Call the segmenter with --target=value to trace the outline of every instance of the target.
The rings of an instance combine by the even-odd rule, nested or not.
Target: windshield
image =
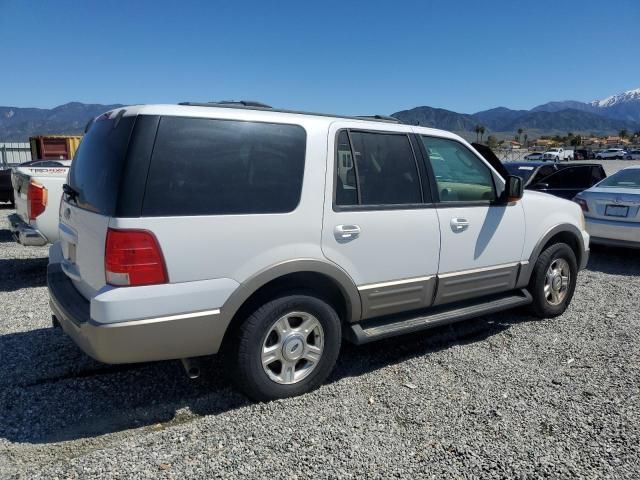
[[[533,174],[535,170],[534,166],[521,165],[505,163],[504,165],[510,175],[518,176],[522,178],[524,183],[526,184]]]
[[[640,188],[640,168],[636,168],[632,169],[622,170],[608,177],[598,184],[597,187],[614,188]]]

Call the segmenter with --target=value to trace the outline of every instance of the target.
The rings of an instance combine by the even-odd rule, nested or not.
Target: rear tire
[[[534,315],[540,318],[551,318],[561,315],[568,307],[574,294],[578,270],[576,258],[574,252],[567,244],[559,243],[550,246],[540,254],[536,262],[528,288],[533,298],[531,310]]]
[[[332,371],[338,356],[341,344],[341,323],[338,315],[332,306],[310,293],[302,292],[274,299],[265,304],[250,315],[237,331],[237,338],[226,359],[229,371],[233,372],[233,380],[237,388],[253,400],[266,401],[300,395],[313,390],[320,386]]]

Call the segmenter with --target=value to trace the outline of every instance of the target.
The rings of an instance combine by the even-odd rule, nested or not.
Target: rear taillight
[[[32,180],[31,180],[28,187],[27,196],[27,207],[29,220],[33,220],[43,213],[46,208],[48,199],[48,191],[44,186]]]
[[[587,212],[589,211],[587,201],[581,198],[574,198],[574,202],[578,204],[581,208],[583,212]]]
[[[105,253],[105,270],[107,283],[116,286],[135,286],[168,283],[168,277],[162,252],[155,236],[150,232],[142,230],[124,230],[108,229],[107,233]]]

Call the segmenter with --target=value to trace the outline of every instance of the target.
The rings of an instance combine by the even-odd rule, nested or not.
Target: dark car
[[[12,206],[14,203],[14,198],[13,189],[11,181],[11,169],[7,167],[0,166],[0,202],[9,202]]]
[[[577,160],[586,160],[595,159],[595,154],[592,150],[588,149],[576,149],[574,152],[574,159]]]
[[[525,189],[540,191],[571,200],[577,194],[591,187],[606,177],[606,173],[601,165],[597,164],[575,163],[565,164],[542,162],[509,162],[504,165],[509,174],[522,177]]]

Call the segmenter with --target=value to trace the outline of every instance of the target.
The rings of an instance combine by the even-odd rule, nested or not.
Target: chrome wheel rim
[[[544,292],[546,300],[549,304],[554,306],[558,305],[564,301],[568,293],[571,277],[570,268],[568,262],[560,257],[552,261],[545,275]]]
[[[261,361],[264,371],[273,382],[286,385],[298,383],[312,373],[318,365],[322,357],[324,346],[324,334],[322,326],[316,317],[306,312],[290,312],[276,320],[269,329],[262,342]]]

